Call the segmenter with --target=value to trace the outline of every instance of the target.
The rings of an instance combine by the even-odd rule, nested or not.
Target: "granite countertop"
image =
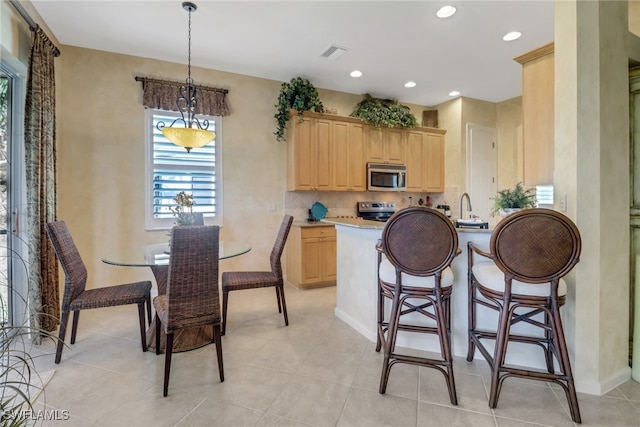
[[[383,222],[373,221],[356,218],[330,218],[323,218],[319,223],[311,223],[309,224],[323,225],[327,225],[331,224],[363,229],[377,229],[381,230],[384,229],[385,223]],[[485,229],[467,227],[463,228],[456,228],[457,233],[492,233],[493,229]]]
[[[303,227],[328,227],[333,225],[331,224],[318,221],[298,220],[298,221],[293,221],[292,226]]]
[[[340,225],[357,228],[364,229],[378,229],[383,230],[385,223],[383,222],[367,220],[359,218],[333,218],[329,217],[321,220],[322,223]]]
[[[293,222],[292,226],[303,227],[326,227],[336,225],[362,229],[376,229],[380,230],[384,229],[385,224],[384,222],[374,221],[351,217],[350,218],[340,217],[328,217],[318,221],[299,220]],[[459,233],[492,233],[493,229],[483,229],[475,227],[461,227],[455,229]]]

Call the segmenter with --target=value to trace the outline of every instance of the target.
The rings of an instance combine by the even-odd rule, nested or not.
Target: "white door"
[[[497,167],[495,141],[496,139],[496,130],[494,128],[472,124],[467,124],[467,191],[469,194],[472,202],[473,214],[485,221],[490,220],[490,214],[493,203],[491,199],[497,193]]]

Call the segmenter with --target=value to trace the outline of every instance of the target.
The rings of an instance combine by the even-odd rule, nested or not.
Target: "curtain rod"
[[[136,76],[134,81],[143,82],[143,86],[146,81],[151,82],[165,84],[172,84],[176,85],[185,83],[174,81],[165,80]],[[216,92],[220,92],[225,94],[229,94],[229,90],[222,88],[213,87],[204,85],[200,85],[194,84],[195,87]]]
[[[10,2],[14,8],[21,16],[27,23],[30,27],[31,30],[36,30],[41,28],[30,16],[18,0],[10,0]],[[61,55],[59,50],[47,36],[47,41],[53,50],[55,58]],[[45,35],[43,30],[41,30],[43,35]]]

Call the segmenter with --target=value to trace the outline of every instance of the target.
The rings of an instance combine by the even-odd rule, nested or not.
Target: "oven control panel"
[[[393,213],[396,209],[396,202],[376,201],[367,201],[363,202],[358,202],[358,207],[357,205],[358,212],[389,212]]]

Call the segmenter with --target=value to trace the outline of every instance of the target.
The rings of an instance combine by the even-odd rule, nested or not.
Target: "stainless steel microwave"
[[[398,164],[389,164],[367,163],[367,189],[370,191],[406,191],[406,166]]]

